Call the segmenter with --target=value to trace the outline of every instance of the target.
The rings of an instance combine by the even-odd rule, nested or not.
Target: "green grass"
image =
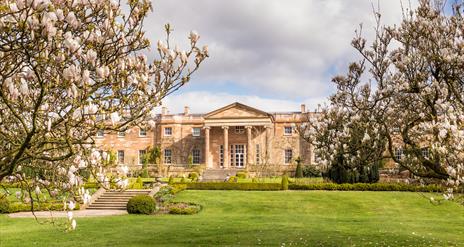
[[[464,242],[464,207],[448,202],[437,206],[433,205],[417,193],[395,192],[286,191],[262,192],[228,191],[185,191],[178,194],[176,200],[194,202],[203,205],[203,209],[199,214],[190,216],[170,215],[143,216],[135,215],[78,219],[78,228],[75,232],[65,233],[55,226],[38,224],[32,219],[11,219],[4,215],[0,216],[0,246],[165,246],[258,246],[310,246],[462,246]]]

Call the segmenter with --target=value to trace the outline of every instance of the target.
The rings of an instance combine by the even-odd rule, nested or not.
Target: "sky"
[[[402,18],[402,7],[416,6],[416,1],[400,0],[239,0],[228,1],[207,0],[153,0],[154,12],[146,19],[145,28],[149,39],[155,44],[157,40],[164,39],[163,24],[170,23],[173,29],[172,43],[184,48],[188,43],[188,34],[193,29],[200,34],[200,45],[208,44],[210,57],[202,64],[200,70],[194,74],[190,82],[178,91],[163,100],[163,104],[172,113],[182,112],[184,106],[189,106],[192,113],[205,113],[234,102],[240,102],[268,112],[299,111],[301,104],[305,104],[308,110],[315,110],[317,105],[327,103],[327,97],[335,91],[330,79],[336,75],[347,73],[347,65],[360,57],[350,43],[361,23],[363,27],[363,35],[372,42],[375,24],[373,9],[379,6],[382,17],[382,23],[388,25],[398,24]]]

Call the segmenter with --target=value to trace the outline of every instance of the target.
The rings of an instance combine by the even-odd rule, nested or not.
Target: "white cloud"
[[[320,99],[326,97],[334,90],[330,80],[335,74],[345,73],[348,63],[358,57],[350,43],[356,29],[363,23],[363,32],[368,38],[372,38],[374,33],[374,16],[372,10],[372,0],[294,0],[290,1],[274,0],[236,0],[232,1],[200,0],[183,1],[179,0],[158,0],[153,2],[155,11],[146,23],[149,38],[154,41],[165,38],[161,36],[163,24],[169,22],[174,27],[174,43],[187,44],[186,36],[191,29],[197,30],[201,36],[200,43],[209,45],[211,56],[192,78],[192,83],[205,86],[230,82],[247,91],[242,94],[256,93],[259,98],[288,98],[292,101],[304,99]],[[379,0],[383,21],[388,24],[397,23],[401,20],[401,7],[400,0]]]

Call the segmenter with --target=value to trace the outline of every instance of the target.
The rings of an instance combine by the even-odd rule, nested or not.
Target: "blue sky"
[[[195,30],[201,35],[200,44],[208,44],[211,56],[194,76],[189,84],[165,99],[163,103],[172,113],[181,112],[185,104],[190,106],[192,112],[207,112],[236,101],[242,102],[266,111],[298,111],[301,103],[306,104],[308,109],[314,109],[319,104],[326,102],[329,95],[335,91],[330,81],[333,76],[345,73],[349,62],[359,58],[350,44],[356,29],[363,23],[363,32],[368,39],[372,39],[374,32],[374,20],[372,10],[372,1],[377,5],[377,1],[365,0],[240,0],[228,1],[206,0],[153,0],[154,10],[146,22],[147,35],[155,45],[158,39],[164,39],[162,28],[164,24],[169,22],[174,29],[173,42],[183,47],[188,44],[187,35],[191,30]],[[401,22],[401,0],[380,0],[379,4],[384,24],[392,24]],[[404,0],[402,5],[407,8],[408,1]],[[410,1],[414,8],[416,1]]]

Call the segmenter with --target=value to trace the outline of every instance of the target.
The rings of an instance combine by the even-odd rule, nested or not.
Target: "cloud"
[[[243,93],[236,93],[236,102],[241,96],[253,94],[259,99],[275,99],[299,105],[298,101],[315,101],[312,99],[323,99],[335,90],[329,81],[334,75],[346,72],[348,63],[358,57],[350,43],[356,29],[363,23],[363,33],[372,40],[375,25],[372,4],[372,0],[310,0],[294,0],[290,1],[274,0],[236,0],[232,1],[200,0],[183,1],[179,0],[158,0],[153,2],[155,11],[148,19],[146,23],[148,37],[154,41],[164,38],[162,28],[165,23],[170,22],[174,29],[174,43],[187,44],[187,35],[193,28],[201,34],[201,43],[209,45],[211,56],[192,78],[192,84],[200,85],[202,89],[228,83],[223,89],[223,93],[232,96],[228,91],[236,87],[242,89]],[[400,0],[379,0],[383,23],[391,24],[401,21],[402,11]],[[191,86],[190,90],[199,90]],[[252,99],[251,95],[246,98]]]

